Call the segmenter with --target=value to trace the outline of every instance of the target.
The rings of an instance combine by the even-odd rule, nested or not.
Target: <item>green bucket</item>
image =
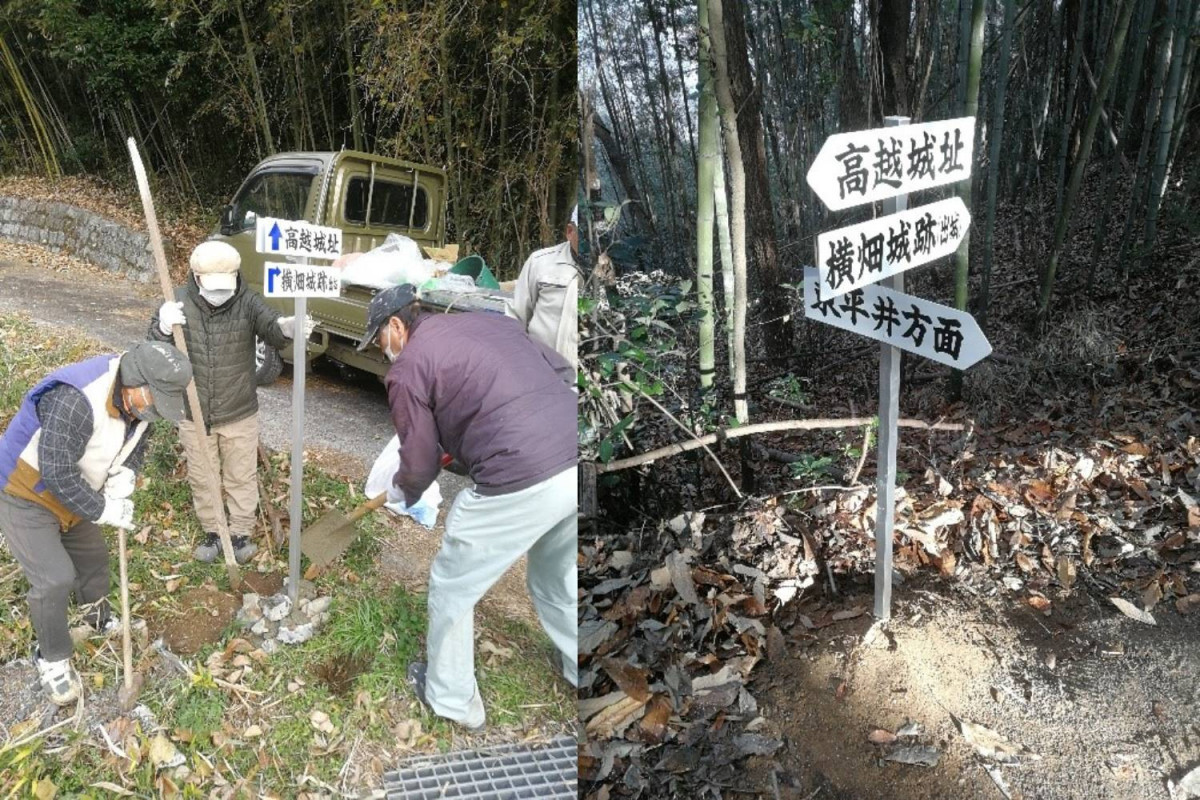
[[[475,281],[476,286],[489,289],[498,290],[500,286],[495,277],[486,264],[483,258],[477,254],[468,256],[460,260],[450,269],[450,273],[469,276]]]

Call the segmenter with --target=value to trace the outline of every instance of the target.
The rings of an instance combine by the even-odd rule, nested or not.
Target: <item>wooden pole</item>
[[[151,245],[165,302],[173,301],[173,287],[171,283],[155,211],[144,166],[134,138],[130,137],[127,142],[146,218]],[[187,398],[197,439],[198,450],[201,454],[204,468],[214,485],[220,487],[220,477],[206,443],[207,431],[194,379],[187,386]],[[228,531],[223,502],[218,502],[216,512],[218,524],[218,533],[225,559],[228,578],[232,589],[237,590],[241,585],[241,577]],[[184,355],[188,354],[182,326],[176,324],[173,328],[174,344]]]

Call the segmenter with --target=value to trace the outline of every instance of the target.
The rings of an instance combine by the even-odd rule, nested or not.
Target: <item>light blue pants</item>
[[[475,604],[523,554],[527,554],[527,587],[544,629],[560,652],[565,678],[577,686],[577,468],[573,467],[527,489],[501,496],[484,496],[469,488],[459,492],[448,514],[442,546],[433,563],[429,582],[426,696],[432,709],[441,716],[472,727],[485,722],[485,711],[474,675],[473,626]]]

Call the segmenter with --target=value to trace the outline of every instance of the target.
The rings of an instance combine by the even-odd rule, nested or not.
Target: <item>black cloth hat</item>
[[[162,342],[153,341],[134,344],[122,357],[120,367],[120,380],[125,387],[150,386],[154,406],[162,417],[173,422],[184,420],[185,398],[186,389],[192,378],[192,368],[186,356],[173,346]]]
[[[377,293],[370,302],[367,315],[367,330],[364,338],[356,349],[361,352],[373,343],[380,329],[390,317],[413,302],[417,300],[416,287],[411,284],[400,284]]]

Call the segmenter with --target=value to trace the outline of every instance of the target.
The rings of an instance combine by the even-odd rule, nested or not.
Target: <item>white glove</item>
[[[294,316],[278,317],[277,322],[284,336],[288,338],[294,338],[295,320]],[[316,322],[315,318],[310,315],[306,315],[304,328],[305,338],[307,339],[315,328]]]
[[[393,483],[389,483],[387,490],[387,504],[397,504],[402,507],[406,507],[407,504],[404,492],[401,488]]]
[[[103,489],[106,498],[123,499],[130,497],[136,487],[136,474],[130,469],[123,466],[117,466],[110,470]]]
[[[183,305],[182,301],[167,301],[159,308],[159,329],[165,335],[170,335],[175,324],[182,325],[186,325],[186,320],[183,310]]]
[[[108,525],[129,530],[133,530],[133,504],[131,500],[111,497],[106,497],[104,510],[96,522],[101,525]]]

